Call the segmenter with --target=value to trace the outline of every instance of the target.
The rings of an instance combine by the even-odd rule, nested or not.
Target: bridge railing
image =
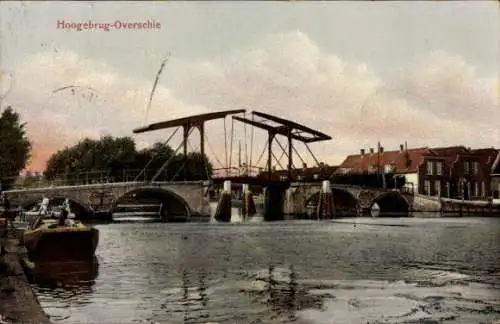
[[[111,183],[122,182],[140,181],[145,182],[149,181],[154,177],[158,170],[156,169],[126,169],[122,170],[99,170],[58,174],[48,178],[43,175],[26,175],[18,177],[12,189],[25,189],[51,187]],[[256,177],[263,172],[263,168],[247,166],[239,168],[235,167],[227,168],[214,169],[212,173],[212,178],[234,177],[247,176]],[[174,175],[161,174],[157,179],[159,181],[170,181]]]
[[[69,186],[107,183],[122,182],[141,181],[145,182],[149,181],[153,178],[157,171],[156,169],[125,169],[120,171],[106,170],[102,170],[82,172],[77,172],[60,174],[50,177],[50,179],[42,175],[32,175],[20,176],[12,189],[25,189],[62,186]],[[157,180],[161,181],[161,177]]]
[[[250,166],[246,167],[247,166],[243,166],[239,168],[237,167],[221,168],[213,169],[212,176],[214,178],[218,178],[239,177],[257,177],[264,172],[264,168]]]

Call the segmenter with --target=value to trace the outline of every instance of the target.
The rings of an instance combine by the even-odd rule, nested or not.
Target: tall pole
[[[187,142],[191,125],[188,123],[183,125],[183,147],[184,161],[184,165],[183,172],[184,180],[186,180],[187,176]]]
[[[292,149],[293,149],[292,134],[290,127],[288,130],[288,181],[291,182],[292,180],[292,167],[293,166]]]
[[[198,127],[200,134],[200,152],[202,156],[202,159],[204,159],[205,155],[205,143],[204,138],[205,140],[205,135],[204,122],[201,122],[198,126]]]
[[[275,134],[271,132],[268,132],[268,161],[267,165],[268,171],[268,180],[271,180],[272,178],[272,169],[271,171],[272,165],[272,144]]]
[[[241,164],[241,140],[239,141],[239,145],[238,160],[238,166],[240,169],[242,165]]]
[[[380,147],[381,149],[380,140],[377,145],[377,169],[379,176],[381,172],[380,171]]]

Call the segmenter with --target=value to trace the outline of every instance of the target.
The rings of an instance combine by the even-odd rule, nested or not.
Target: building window
[[[479,162],[473,162],[473,171],[474,175],[478,175],[479,173]]]
[[[425,180],[424,183],[424,195],[430,195],[431,189],[431,185],[430,180]]]
[[[435,195],[437,196],[441,196],[441,184],[440,180],[436,180],[435,183]]]
[[[482,181],[481,184],[481,195],[482,197],[486,197],[486,185],[484,181]]]
[[[464,175],[469,175],[471,170],[470,169],[470,162],[468,161],[464,161]]]
[[[393,172],[393,166],[389,164],[385,164],[384,169],[384,173],[389,173]]]
[[[474,182],[474,196],[476,197],[480,196],[479,189],[479,182]]]
[[[300,175],[299,177],[298,175],[298,181],[300,181],[304,180],[304,176]]]
[[[432,161],[428,161],[427,164],[427,175],[432,175],[433,173],[433,163]]]
[[[318,174],[314,174],[313,177],[316,181],[319,177],[319,175]]]
[[[285,175],[281,175],[280,178],[281,181],[286,181],[287,180],[287,176]]]
[[[442,162],[436,162],[436,174],[438,175],[442,175]]]

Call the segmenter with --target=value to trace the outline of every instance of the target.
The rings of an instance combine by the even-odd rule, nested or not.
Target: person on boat
[[[69,218],[73,218],[71,214],[70,202],[68,198],[66,198],[63,204],[63,210],[66,210],[67,212],[67,217]]]
[[[39,214],[43,214],[44,216],[48,215],[48,208],[50,201],[46,196],[44,196],[41,203],[40,208]]]

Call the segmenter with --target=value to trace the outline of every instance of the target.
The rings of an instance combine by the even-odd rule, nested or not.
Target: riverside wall
[[[414,195],[412,210],[413,217],[458,217],[467,216],[500,217],[500,204],[484,201],[465,201],[446,198],[432,197],[421,195]]]
[[[24,271],[22,264],[22,259],[26,257],[26,252],[24,246],[19,245],[19,240],[14,233],[9,233],[9,237],[7,241],[7,254],[0,258],[0,323],[17,324],[29,324],[33,323],[42,324],[50,324],[51,322],[48,315],[44,311],[35,295]],[[3,228],[4,219],[0,219],[0,228]]]

